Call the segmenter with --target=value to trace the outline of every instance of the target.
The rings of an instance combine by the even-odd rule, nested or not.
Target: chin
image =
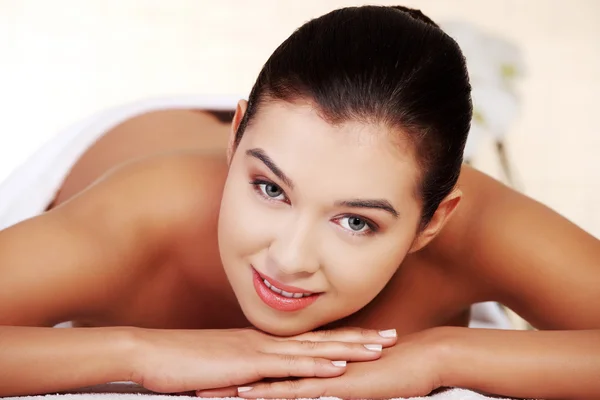
[[[299,324],[291,322],[287,323],[280,320],[278,321],[267,321],[263,318],[259,318],[253,319],[248,318],[252,324],[258,329],[264,332],[272,335],[286,337],[293,336],[305,333],[310,331],[316,328],[314,328],[305,324]]]
[[[255,313],[249,313],[245,316],[251,324],[258,329],[266,333],[276,336],[286,337],[295,336],[317,329],[320,325],[303,322],[298,318],[291,319],[283,318],[274,318],[274,316],[266,316]]]

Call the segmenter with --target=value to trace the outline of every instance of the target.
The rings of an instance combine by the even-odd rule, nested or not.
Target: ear
[[[458,189],[454,189],[440,204],[430,222],[416,237],[409,251],[410,254],[421,249],[433,240],[438,234],[449,220],[456,209],[462,198],[462,192]]]
[[[247,100],[239,100],[236,109],[231,125],[229,139],[227,149],[227,161],[230,165],[235,149],[235,141],[236,135],[247,109]]]

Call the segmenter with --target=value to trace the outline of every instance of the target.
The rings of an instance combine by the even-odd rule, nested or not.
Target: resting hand
[[[382,352],[377,347],[386,347],[395,344],[395,337],[382,337],[377,331],[355,330],[326,331],[302,335],[292,338],[278,338],[250,329],[233,330],[140,330],[137,349],[133,367],[132,380],[155,392],[171,393],[213,388],[234,387],[270,378],[303,377],[334,377],[342,374],[346,371],[345,361],[367,361],[379,358]]]
[[[429,333],[424,332],[402,337],[394,347],[384,351],[381,358],[375,361],[349,364],[346,371],[343,375],[326,379],[307,378],[267,383],[258,383],[250,389],[244,388],[235,395],[245,398],[317,398],[323,396],[345,398],[378,398],[411,397],[425,396],[439,387],[440,382],[436,368],[437,362],[438,348],[429,340]]]

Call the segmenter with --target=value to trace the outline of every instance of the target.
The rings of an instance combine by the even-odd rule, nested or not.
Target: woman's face
[[[311,106],[275,102],[264,106],[247,129],[231,160],[230,169],[223,195],[219,223],[219,247],[225,271],[244,313],[251,323],[259,329],[279,335],[293,335],[311,330],[354,313],[366,305],[383,289],[413,245],[420,217],[420,205],[415,195],[418,169],[410,150],[387,128],[378,125],[350,122],[335,126],[323,120]]]

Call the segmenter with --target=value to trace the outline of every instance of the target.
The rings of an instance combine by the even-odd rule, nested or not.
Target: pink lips
[[[308,293],[305,290],[291,286],[285,285],[273,280],[270,277],[262,276],[252,267],[253,279],[253,284],[258,295],[265,304],[276,310],[289,312],[298,311],[307,307],[316,301],[320,295],[315,293],[305,297],[295,298],[290,298],[277,293],[268,288],[264,282],[265,279],[280,289],[290,293]]]

